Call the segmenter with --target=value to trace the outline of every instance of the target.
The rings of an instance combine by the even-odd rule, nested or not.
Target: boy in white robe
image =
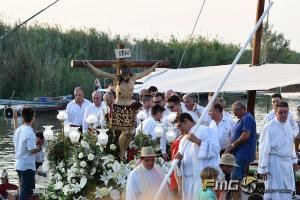
[[[162,170],[158,165],[155,165],[155,155],[153,147],[149,146],[141,148],[141,163],[129,174],[126,185],[126,200],[153,200],[154,197],[160,186],[163,181],[164,177]],[[163,199],[166,200],[171,199],[171,194],[167,185],[163,190],[159,199]]]
[[[259,151],[260,155],[258,167],[258,173],[262,175],[265,181],[265,190],[264,199],[292,199],[292,193],[295,189],[295,183],[293,169],[293,167],[296,171],[298,167],[297,162],[298,161],[293,144],[294,140],[293,129],[290,123],[287,120],[289,111],[287,102],[280,102],[276,104],[275,114],[275,118],[265,125],[262,131],[261,135],[259,139]],[[268,192],[268,190],[272,190],[272,192]],[[285,192],[280,192],[279,190],[284,191]]]
[[[182,173],[182,199],[185,200],[195,199],[195,194],[196,196],[198,190],[201,189],[201,183],[200,172],[206,167],[213,167],[217,169],[219,167],[220,159],[219,152],[220,154],[220,148],[218,140],[217,130],[201,125],[196,129],[196,124],[188,113],[182,113],[179,117],[178,128],[182,131],[189,133],[184,136],[180,142],[179,147],[178,153],[176,156],[177,159],[182,159],[180,169]],[[187,142],[188,147],[183,150],[183,145]]]

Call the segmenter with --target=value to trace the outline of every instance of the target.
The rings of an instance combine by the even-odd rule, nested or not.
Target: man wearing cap
[[[159,166],[155,164],[156,160],[154,150],[152,146],[148,146],[141,149],[141,163],[132,171],[130,173],[127,180],[126,187],[126,200],[152,200],[154,197],[160,186],[163,181],[164,177],[162,170]],[[166,200],[171,199],[171,195],[169,190],[166,185],[164,189],[161,193],[160,199]]]
[[[226,180],[228,183],[231,179],[231,172],[233,171],[234,167],[238,167],[238,165],[236,163],[234,155],[233,155],[229,153],[225,153],[223,154],[222,154],[220,162],[219,175],[218,179],[221,181],[222,180]],[[232,199],[234,199],[233,196],[237,197],[237,193],[234,194],[233,192],[223,190],[220,194],[219,200]]]
[[[263,129],[259,139],[259,154],[260,156],[258,164],[258,173],[264,178],[265,182],[265,190],[272,190],[272,193],[265,192],[264,199],[292,199],[292,193],[295,189],[295,182],[293,170],[298,170],[298,159],[295,152],[294,145],[294,140],[293,129],[290,123],[287,121],[289,112],[288,104],[285,102],[280,102],[276,104],[275,114],[276,114],[275,118],[268,123]],[[282,192],[280,191],[285,190]]]
[[[265,117],[263,123],[265,125],[270,121],[275,118],[275,110],[277,103],[281,102],[282,101],[282,97],[281,94],[276,94],[276,93],[271,96],[272,104],[272,111],[269,112]],[[292,113],[289,112],[288,114],[287,123],[288,121],[291,125],[293,129],[293,132],[295,138],[299,132],[299,128],[294,118]]]

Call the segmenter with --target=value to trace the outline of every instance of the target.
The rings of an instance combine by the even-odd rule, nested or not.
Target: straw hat
[[[141,152],[141,157],[155,157],[156,156],[154,150],[152,146],[145,146],[147,147],[142,147]]]
[[[227,153],[223,153],[225,154],[222,154],[220,162],[220,164],[224,165],[237,166],[238,166],[236,163],[234,155]]]

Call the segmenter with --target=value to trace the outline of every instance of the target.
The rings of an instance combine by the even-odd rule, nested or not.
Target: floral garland
[[[146,134],[141,134],[131,143],[126,154],[127,160],[123,162],[118,159],[118,148],[113,139],[110,139],[106,133],[108,129],[93,130],[83,136],[80,142],[80,134],[77,129],[71,128],[65,125],[62,131],[54,134],[50,126],[46,126],[44,134],[46,140],[48,140],[48,145],[46,148],[46,159],[43,164],[43,170],[49,173],[49,180],[46,186],[41,199],[111,199],[115,200],[120,199],[125,199],[125,193],[127,177],[131,170],[135,168],[138,163],[138,150],[144,145],[153,145],[155,150],[159,150],[159,143],[151,140]],[[157,164],[161,166],[166,174],[170,166],[170,162],[165,162],[160,156],[157,160]],[[67,114],[62,110],[57,116],[62,122],[67,118]],[[93,124],[96,120],[96,119],[88,121]],[[113,136],[114,133],[108,134]]]

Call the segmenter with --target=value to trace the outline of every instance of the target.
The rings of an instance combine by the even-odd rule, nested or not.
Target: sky
[[[166,41],[172,35],[181,40],[187,38],[191,33],[194,24],[202,4],[204,0],[94,0],[60,0],[58,3],[36,17],[29,25],[36,22],[47,23],[53,25],[58,25],[66,30],[72,28],[94,28],[100,31],[104,31],[113,35],[130,36],[130,38],[156,38]],[[211,39],[216,38],[222,42],[226,43],[243,44],[255,23],[257,0],[207,0],[195,30],[195,36],[203,36]],[[287,39],[291,39],[291,49],[295,50],[300,52],[300,28],[299,24],[300,14],[300,0],[273,0],[274,4],[269,15],[269,21],[273,26],[273,30],[283,33]],[[12,23],[25,20],[55,0],[0,0],[0,18],[8,23]],[[266,7],[269,0],[266,0]]]

